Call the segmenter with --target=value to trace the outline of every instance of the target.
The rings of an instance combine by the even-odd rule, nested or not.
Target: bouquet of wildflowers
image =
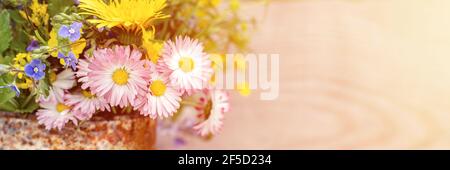
[[[235,0],[223,2],[219,0],[35,0],[1,0],[0,8],[0,110],[20,114],[35,114],[39,123],[49,130],[55,129],[60,130],[70,123],[76,125],[83,121],[87,121],[98,114],[122,112],[136,112],[143,116],[160,120],[160,131],[184,130],[191,131],[203,137],[218,133],[223,123],[224,114],[230,109],[228,93],[215,87],[215,72],[223,69],[224,53],[230,50],[241,51],[246,50],[248,22],[238,16],[239,1]],[[241,88],[242,94],[248,94],[248,89]]]

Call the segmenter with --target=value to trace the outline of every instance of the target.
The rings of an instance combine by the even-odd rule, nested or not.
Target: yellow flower
[[[237,69],[239,71],[245,71],[247,67],[247,60],[241,55],[235,55],[233,59],[234,61],[234,65],[236,70]]]
[[[79,58],[79,56],[83,51],[86,46],[86,39],[82,38],[76,41],[71,45],[71,49],[73,53],[74,53],[76,58]]]
[[[27,78],[25,78],[25,82],[16,82],[16,86],[21,89],[27,89],[33,87],[33,81],[31,79]]]
[[[144,31],[142,37],[142,46],[146,51],[146,58],[156,64],[157,64],[157,60],[158,60],[160,56],[160,52],[163,46],[163,44],[159,42],[155,42],[154,39],[154,31]]]
[[[24,71],[24,66],[30,62],[31,62],[32,58],[30,53],[18,53],[14,59],[13,60],[13,67],[17,69],[17,70]],[[33,86],[33,81],[27,77],[25,77],[23,72],[12,72],[12,74],[17,74],[17,76],[19,80],[17,80],[16,84],[18,88],[25,89],[29,88]]]
[[[198,3],[199,6],[202,7],[209,5],[211,5],[213,7],[217,7],[221,2],[221,0],[199,0]]]
[[[77,59],[79,58],[79,56],[83,51],[86,46],[86,41],[83,37],[82,39],[80,39],[76,41],[72,44],[71,45],[71,50]],[[60,59],[60,63],[61,65],[65,65],[65,61],[64,59]]]
[[[57,33],[55,29],[51,29],[53,30],[50,33],[50,38],[48,41],[48,45],[50,49],[51,50],[50,55],[54,57],[58,57],[58,50],[59,46],[57,37]],[[80,39],[74,42],[70,45],[71,49],[71,50],[74,54],[76,58],[79,58],[79,56],[83,51],[86,46],[86,40],[83,38]],[[65,63],[64,59],[60,59],[60,63],[63,65],[65,65]]]
[[[225,68],[225,63],[226,59],[225,55],[217,54],[212,53],[212,54],[209,55],[209,59],[211,60],[211,67],[214,69],[212,70],[218,71],[216,70],[221,69]]]
[[[235,12],[239,10],[240,6],[240,1],[238,0],[230,0],[230,7],[233,12]]]
[[[29,8],[30,8],[32,12],[31,16],[28,16],[29,20],[34,24],[37,26],[42,26],[40,25],[47,26],[48,24],[49,16],[47,12],[47,9],[48,5],[44,3],[42,4],[39,3],[38,0],[33,0],[32,3]],[[27,19],[27,15],[26,12],[22,11],[20,11],[20,14],[22,17]],[[44,23],[41,23],[42,22]]]
[[[113,27],[120,26],[128,28],[139,26],[144,26],[142,27],[147,28],[152,25],[154,20],[166,18],[170,16],[162,13],[161,10],[166,7],[166,0],[112,0],[108,3],[106,3],[102,0],[80,0],[80,4],[79,7],[85,12],[81,12],[81,14],[90,15],[96,16],[98,18],[87,20],[90,22],[96,24],[98,28],[105,27],[111,28]]]
[[[154,63],[157,64],[157,62],[160,56],[160,52],[163,46],[163,44],[161,43],[156,42],[152,43],[144,43],[143,45],[146,50],[147,53],[146,54],[147,59],[148,59]]]
[[[237,89],[239,93],[243,96],[249,96],[251,94],[251,90],[249,84],[250,83],[244,82],[242,83],[238,83],[237,85]]]
[[[59,51],[55,50],[58,46],[57,33],[55,29],[52,29],[49,36],[50,36],[50,39],[48,41],[48,45],[51,51],[50,53],[52,55],[50,56],[57,57],[58,52]]]
[[[216,73],[220,72],[224,72],[225,71],[224,68],[226,68],[225,65],[225,59],[226,59],[225,55],[215,54],[211,54],[210,53],[209,58],[211,61],[211,67],[214,71],[209,82],[210,84],[215,85],[217,82],[216,77]]]
[[[27,63],[31,62],[31,54],[29,53],[18,53],[14,59],[13,60],[13,67],[19,70],[24,71],[24,67]],[[18,74],[18,78],[21,79],[23,78],[23,72],[19,72]]]

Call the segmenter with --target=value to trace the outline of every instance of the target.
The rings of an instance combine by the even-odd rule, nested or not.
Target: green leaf
[[[11,21],[13,21],[18,24],[25,24],[26,22],[26,20],[20,15],[19,10],[8,10],[8,11],[10,15]]]
[[[0,105],[3,105],[5,102],[9,101],[9,100],[14,98],[16,94],[15,93],[12,89],[8,88],[0,88]]]
[[[9,100],[14,98],[16,94],[15,93],[11,88],[0,88],[0,105],[1,105]],[[12,76],[9,74],[3,74],[0,78],[0,86],[10,85],[8,84],[12,83]]]
[[[49,94],[49,84],[47,78],[47,77],[41,80],[39,80],[39,82],[37,86],[36,92],[38,92],[35,94],[40,95],[44,95],[46,98]]]
[[[20,107],[17,108],[15,112],[20,113],[31,113],[35,111],[35,110],[40,107],[36,101],[36,96],[30,95],[26,96],[25,98],[25,96],[20,99]]]
[[[29,38],[28,37],[24,31],[19,28],[16,28],[20,30],[21,31],[16,31],[14,37],[14,41],[11,42],[10,47],[12,49],[16,51],[17,52],[25,52],[27,46],[27,42]]]
[[[0,13],[0,54],[4,52],[5,50],[9,48],[10,43],[12,39],[12,36],[10,26],[10,17],[8,12],[6,11],[8,10],[2,10]]]
[[[0,64],[2,64],[9,65],[11,62],[13,58],[12,56],[0,56]]]
[[[21,113],[31,113],[35,111],[35,110],[39,108],[38,102],[37,104],[35,101],[31,101],[26,107],[18,109],[17,111],[16,109],[16,112]]]
[[[63,12],[66,7],[69,7],[74,5],[73,1],[71,0],[48,0],[48,10],[51,17],[52,17],[59,13]]]
[[[16,112],[17,108],[11,103],[14,103],[9,101],[7,102],[6,102],[2,104],[0,104],[0,109],[1,111],[12,112]],[[10,99],[13,100],[15,99]]]
[[[10,49],[14,50],[15,53],[25,52],[28,42],[30,38],[28,36],[25,28],[27,27],[27,23],[25,19],[20,15],[19,10],[8,10],[10,16],[11,24],[11,28],[12,32],[13,40],[10,45]]]

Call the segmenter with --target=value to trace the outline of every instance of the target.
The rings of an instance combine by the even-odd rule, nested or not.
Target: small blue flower
[[[35,40],[32,40],[26,49],[27,52],[30,52],[38,48],[39,48],[39,42]]]
[[[12,84],[4,86],[0,86],[0,88],[9,88],[15,92],[16,93],[16,97],[18,97],[20,95],[20,91],[16,85]]]
[[[66,56],[60,52],[58,52],[58,58],[63,59],[64,59],[64,61],[67,66],[71,66],[74,71],[76,70],[76,65],[78,61],[74,54],[71,52],[69,52],[67,56]]]
[[[41,79],[45,76],[45,72],[46,66],[45,64],[40,61],[42,60],[37,59],[33,59],[30,64],[25,65],[25,66],[24,70],[26,75],[36,80],[40,80]]]
[[[70,41],[73,42],[79,39],[81,35],[81,33],[82,23],[78,22],[75,22],[70,25],[71,26],[64,25],[60,28],[58,33],[59,35],[60,36],[64,38],[69,38]]]
[[[174,139],[174,143],[175,147],[180,147],[186,145],[186,141],[182,138],[181,137],[177,137]]]

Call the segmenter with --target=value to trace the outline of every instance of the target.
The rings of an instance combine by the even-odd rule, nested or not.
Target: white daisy
[[[56,73],[52,72],[51,73],[49,77],[51,85],[51,91],[53,91],[58,99],[58,100],[62,101],[62,98],[59,97],[62,97],[64,95],[64,91],[67,90],[68,90],[75,86],[76,82],[75,80],[75,76],[73,71],[69,69],[65,69],[65,70],[56,75]]]
[[[188,37],[177,37],[174,42],[169,40],[164,44],[162,56],[162,60],[159,61],[161,66],[158,68],[161,72],[170,76],[171,83],[178,89],[182,92],[186,92],[189,96],[196,90],[200,90],[206,88],[213,72],[211,66],[211,62],[207,54],[203,52],[203,48],[202,44],[197,41],[199,40],[193,40]]]
[[[51,91],[49,95],[46,99],[42,97],[39,102],[40,106],[43,109],[40,109],[36,112],[37,118],[39,124],[43,124],[47,130],[52,130],[50,129],[56,128],[61,131],[65,124],[71,121],[76,125],[77,124],[77,120],[74,115],[74,114],[71,113],[71,107],[62,100],[57,99],[59,98],[61,99],[65,97],[63,96],[56,97],[57,93]]]
[[[89,88],[93,94],[104,97],[111,106],[119,106],[122,108],[129,105],[134,105],[137,94],[144,90],[146,86],[150,72],[145,66],[145,62],[141,60],[141,53],[136,49],[132,49],[128,46],[116,46],[112,48],[102,49],[98,49],[93,52],[93,59],[90,61],[81,61],[83,65],[79,67],[78,75],[83,83],[82,88],[85,89]]]
[[[83,120],[89,120],[97,110],[103,111],[108,110],[106,111],[110,111],[110,107],[107,102],[103,97],[97,96],[93,94],[86,90],[82,90],[81,92],[73,94],[68,94],[65,96],[66,102],[67,104],[73,106],[72,110],[75,110],[74,114],[78,119]]]
[[[173,115],[177,110],[180,106],[181,97],[179,96],[181,95],[179,91],[175,90],[172,86],[168,84],[167,76],[161,75],[155,72],[151,75],[151,79],[146,94],[142,95],[138,95],[137,102],[135,109],[140,110],[140,113],[145,116],[149,116],[152,118],[160,117],[161,118],[166,118]]]
[[[204,117],[205,120],[194,127],[194,131],[195,130],[202,136],[206,136],[210,134],[217,134],[220,130],[223,124],[224,113],[229,111],[230,107],[228,94],[224,91],[220,90],[210,90],[205,92],[205,97],[200,97],[201,106],[197,108]]]

